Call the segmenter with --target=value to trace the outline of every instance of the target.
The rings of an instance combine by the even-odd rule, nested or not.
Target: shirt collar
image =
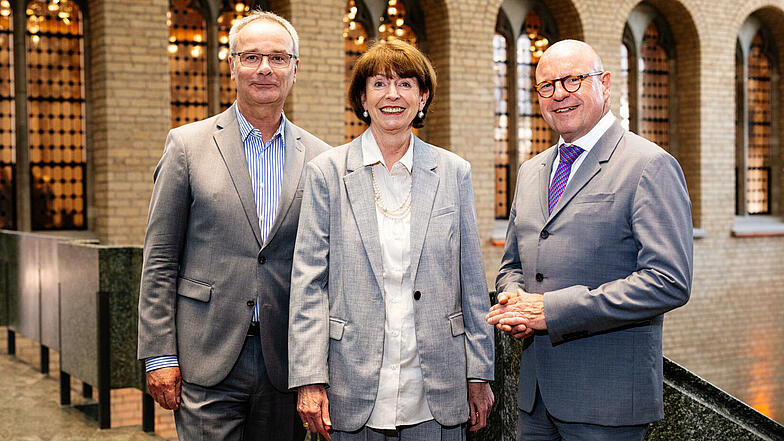
[[[235,103],[235,110],[240,129],[240,132],[243,143],[246,141],[247,137],[251,135],[261,137],[260,131],[253,126],[242,114],[239,110]],[[271,138],[271,140],[280,135],[280,136],[285,146],[285,126],[287,120],[283,111],[281,114],[281,122],[278,128]]]
[[[615,121],[615,117],[611,111],[608,111],[599,121],[587,134],[579,138],[570,144],[580,147],[586,152],[590,151],[599,140]],[[562,137],[559,137],[558,143],[558,147],[565,143]]]
[[[380,163],[387,167],[378,145],[369,127],[363,134],[361,139],[362,143],[363,163],[366,166]],[[413,165],[413,155],[414,135],[411,134],[408,148],[406,152],[398,162],[402,164],[410,173]]]

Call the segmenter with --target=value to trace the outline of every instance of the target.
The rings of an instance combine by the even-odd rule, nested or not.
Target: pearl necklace
[[[371,172],[374,194],[375,204],[381,211],[384,216],[393,219],[400,219],[406,216],[410,212],[411,204],[412,182],[409,183],[408,193],[404,201],[398,208],[390,209],[385,206],[383,198],[375,177],[374,168],[375,167],[371,166]]]

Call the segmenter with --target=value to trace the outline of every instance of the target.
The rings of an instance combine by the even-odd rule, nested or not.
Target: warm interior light
[[[175,44],[169,44],[168,47],[168,51],[169,53],[174,54],[177,52],[178,48],[179,47]]]
[[[221,44],[228,44],[229,40],[228,36],[224,35],[222,36],[221,36],[219,41],[220,41]]]
[[[201,54],[201,48],[198,46],[196,46],[191,49],[191,56],[195,58],[198,58]]]

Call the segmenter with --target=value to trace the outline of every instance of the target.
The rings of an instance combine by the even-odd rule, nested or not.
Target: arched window
[[[493,42],[495,115],[494,155],[495,163],[495,219],[508,219],[511,200],[516,183],[516,170],[521,163],[550,147],[555,141],[554,135],[540,113],[538,95],[535,89],[535,72],[539,59],[552,42],[557,40],[554,22],[543,4],[528,2],[521,7],[503,7],[499,10]]]
[[[669,151],[669,68],[668,56],[660,41],[660,34],[656,23],[652,21],[645,30],[640,51],[639,68],[641,75],[640,104],[640,123],[639,134],[649,140]]]
[[[621,98],[620,120],[628,129],[653,142],[677,157],[677,140],[672,122],[672,116],[675,112],[673,100],[674,94],[675,44],[667,22],[659,11],[650,4],[643,2],[631,12],[625,28],[623,42],[621,46],[621,61],[622,71],[619,81],[623,83]]]
[[[7,1],[0,3],[0,228],[13,229],[16,225],[16,218],[15,172],[16,154],[15,150],[14,93],[14,87],[12,71],[12,54],[11,47],[13,30],[12,25],[10,5]]]
[[[31,219],[33,229],[82,229],[86,227],[84,182],[86,165],[84,108],[85,102],[83,82],[84,60],[82,52],[83,40],[81,13],[77,4],[69,0],[52,1],[46,0],[33,0],[26,5],[27,19],[26,45],[27,49],[29,161],[30,171]]]
[[[761,22],[752,16],[744,23],[737,44],[736,78],[738,97],[736,159],[736,215],[757,215],[774,214],[776,208],[773,183],[778,182],[778,168],[773,163],[777,148],[775,122],[775,97],[774,92],[778,87],[774,82],[776,77],[776,50],[769,31]]]
[[[524,23],[522,32],[517,41],[517,91],[519,158],[521,162],[529,159],[545,150],[553,144],[553,134],[541,115],[537,93],[534,87],[536,82],[535,75],[536,66],[542,54],[551,44],[551,40],[544,31],[540,16],[535,10],[531,10],[528,14]]]
[[[630,109],[629,94],[629,51],[628,46],[623,42],[620,47],[620,70],[617,81],[615,82],[618,86],[620,98],[619,119],[623,127],[628,130],[629,128]]]
[[[168,49],[169,53],[171,88],[171,126],[175,127],[205,118],[208,112],[207,91],[206,46],[206,23],[203,14],[194,4],[194,0],[170,0],[170,9],[168,13],[168,21],[170,32]]]
[[[508,84],[507,41],[505,36],[496,32],[493,39],[494,83],[495,113],[494,135],[495,165],[495,218],[506,218],[509,213],[509,176],[512,172],[510,165],[509,144]]]

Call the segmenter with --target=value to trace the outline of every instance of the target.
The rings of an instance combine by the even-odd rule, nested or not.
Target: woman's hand
[[[331,439],[329,432],[331,429],[331,421],[329,417],[329,412],[328,399],[323,385],[317,384],[299,387],[298,394],[297,410],[303,422],[303,426],[309,431],[320,434],[328,441]]]
[[[470,426],[469,431],[477,431],[483,428],[487,423],[487,419],[494,403],[494,395],[488,382],[468,382],[468,397],[470,414],[469,418]]]

